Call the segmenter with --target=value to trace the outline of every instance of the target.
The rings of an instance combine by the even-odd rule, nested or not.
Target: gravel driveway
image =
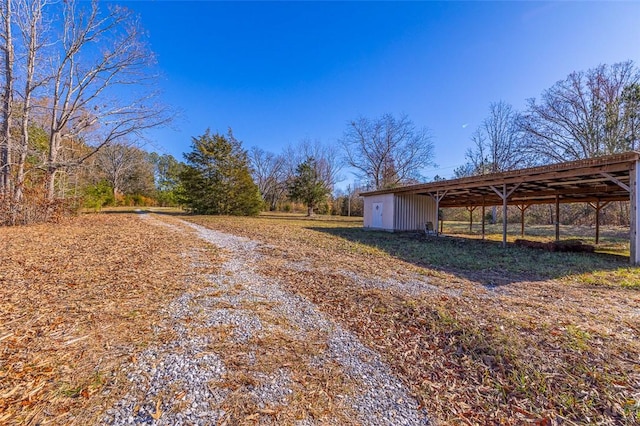
[[[165,322],[158,325],[157,332],[172,330],[178,338],[159,347],[147,348],[125,368],[131,391],[106,412],[103,423],[117,425],[212,425],[235,424],[296,424],[429,425],[428,416],[376,353],[366,347],[353,335],[325,316],[309,301],[284,290],[276,279],[262,276],[256,269],[260,258],[258,242],[212,230],[185,222],[170,224],[154,216],[141,215],[142,219],[169,228],[167,232],[189,232],[221,250],[226,260],[215,274],[194,275],[193,290],[182,295],[167,307]],[[205,260],[195,252],[184,255],[196,270]],[[245,410],[242,418],[237,415],[239,407]]]

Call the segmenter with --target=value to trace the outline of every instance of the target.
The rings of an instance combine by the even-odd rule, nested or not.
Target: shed
[[[423,230],[426,222],[436,223],[436,202],[430,197],[424,195],[410,194],[397,194],[390,192],[391,193],[374,194],[364,196],[364,227],[367,228],[391,231],[408,231]]]
[[[588,203],[596,210],[596,228],[598,228],[600,209],[611,201],[630,201],[630,262],[635,265],[640,264],[640,181],[640,152],[632,152],[498,173],[412,185],[389,189],[366,192],[361,194],[364,198],[364,228],[381,229],[392,231],[406,231],[422,229],[426,222],[433,222],[437,231],[437,212],[440,207],[479,207],[502,205],[505,213],[508,205],[516,205],[524,212],[528,206],[535,204],[556,204],[556,239],[559,239],[559,204],[564,203]],[[506,246],[507,215],[503,214],[503,246]]]

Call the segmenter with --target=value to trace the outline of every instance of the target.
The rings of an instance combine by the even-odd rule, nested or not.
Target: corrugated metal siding
[[[435,202],[431,197],[423,195],[396,195],[394,198],[394,230],[399,231],[406,231],[423,230],[425,223],[431,221],[435,226],[436,218],[436,213]]]

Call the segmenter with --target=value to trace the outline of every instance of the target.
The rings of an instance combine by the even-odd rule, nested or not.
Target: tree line
[[[246,151],[231,129],[225,134],[206,130],[204,134],[192,138],[191,151],[186,153],[182,162],[169,155],[148,154],[134,146],[118,143],[103,147],[85,166],[92,178],[84,181],[83,205],[99,207],[106,205],[138,203],[180,206],[199,214],[253,215],[263,211],[291,211],[302,207],[308,216],[317,213],[362,216],[363,204],[358,192],[371,188],[371,181],[386,188],[420,180],[419,166],[430,162],[433,146],[426,130],[417,128],[406,116],[396,117],[386,114],[376,119],[361,119],[348,123],[342,146],[305,139],[286,146],[279,155],[255,146]],[[365,183],[350,185],[345,189],[337,189],[335,184],[343,179],[341,172],[346,164],[360,167]],[[378,152],[365,154],[364,149],[378,148]],[[367,137],[352,138],[355,131]],[[369,137],[375,141],[376,146],[367,143]],[[350,149],[351,163],[345,156]],[[419,154],[408,157],[402,153]]]
[[[145,130],[168,123],[172,113],[160,103],[155,88],[154,58],[136,16],[125,8],[96,1],[0,0],[0,223],[13,224],[50,220],[64,210],[115,204],[182,205],[195,212],[225,214],[255,214],[261,210],[288,210],[302,206],[307,213],[363,214],[359,191],[388,188],[425,181],[424,170],[433,165],[434,143],[428,128],[418,126],[406,115],[384,114],[378,117],[358,117],[347,122],[342,137],[332,143],[303,140],[274,153],[255,146],[246,151],[230,130],[227,134],[207,132],[192,139],[192,148],[180,162],[168,154],[148,153],[142,149]],[[455,177],[506,171],[524,167],[586,158],[639,149],[640,72],[631,60],[572,73],[527,102],[522,112],[501,101],[490,104],[488,115],[472,135],[473,146],[464,155],[465,163],[454,171]],[[352,173],[358,182],[343,189],[335,188],[345,172]]]
[[[304,204],[308,213],[346,210],[350,214],[356,187],[347,195],[330,200],[343,160],[342,153],[333,146],[304,141],[277,155],[252,148],[247,154],[232,135],[206,134],[194,140],[194,151],[185,155],[185,164],[170,156],[146,153],[141,148],[145,130],[165,124],[172,119],[170,111],[160,103],[154,85],[157,75],[153,72],[155,61],[137,17],[126,8],[97,1],[0,0],[0,224],[16,224],[52,220],[59,214],[84,206],[99,207],[106,204],[139,203],[183,204],[195,211],[237,214],[240,210],[232,204],[232,199],[253,199],[253,185],[257,185],[261,209],[290,208],[293,202]],[[376,120],[362,118],[350,123],[351,134],[345,137],[344,146],[349,157],[345,162],[360,172],[369,185],[398,185],[420,176],[415,172],[431,157],[431,140],[405,116],[398,118],[386,115]],[[214,166],[204,166],[203,161],[218,162],[230,155],[237,158],[226,169],[222,167],[213,175]],[[222,147],[226,142],[232,147],[211,157],[197,154],[201,148]],[[221,196],[211,193],[204,199],[201,192],[208,184],[215,192],[233,191]],[[248,201],[250,207],[244,213],[256,212],[256,205]],[[231,177],[233,168],[248,169]],[[206,177],[197,176],[207,167]],[[237,188],[228,183],[239,180]]]
[[[304,140],[286,147],[281,154],[274,154],[255,146],[246,152],[231,130],[225,135],[213,134],[208,129],[204,135],[193,139],[191,152],[185,154],[185,162],[179,175],[180,188],[176,191],[182,204],[195,213],[249,215],[256,214],[263,210],[273,211],[277,210],[290,211],[297,205],[303,206],[309,217],[317,211],[321,213],[339,213],[336,203],[340,203],[340,197],[332,198],[336,182],[340,180],[341,159],[335,147],[315,141]]]
[[[631,60],[610,65],[603,64],[586,71],[575,71],[542,92],[541,97],[528,99],[524,111],[518,111],[504,100],[490,104],[488,115],[471,135],[472,147],[464,153],[465,163],[454,170],[454,178],[508,171],[522,168],[595,157],[639,149],[640,91],[640,72]],[[339,170],[346,165],[361,183],[357,189],[349,187],[346,193],[336,194],[341,201],[348,200],[350,205],[354,194],[361,190],[385,189],[425,181],[421,173],[429,166],[433,166],[434,146],[428,129],[418,127],[405,115],[386,114],[375,118],[360,117],[349,122],[337,144],[326,147],[303,142],[297,150],[289,147],[278,155],[254,147],[248,153],[248,163],[265,205],[270,210],[280,209],[289,201],[301,201],[315,199],[307,204],[309,214],[331,194]],[[305,195],[301,196],[299,187],[290,185],[293,178],[306,178]],[[541,221],[548,216],[545,207],[534,207],[534,216]],[[578,207],[571,210],[567,216],[581,218],[579,211],[589,211]],[[615,214],[617,223],[628,209],[612,205],[620,214]],[[340,205],[334,205],[334,212],[344,212]]]
[[[160,102],[153,86],[157,76],[153,73],[154,60],[136,16],[128,9],[114,5],[101,5],[98,1],[2,0],[0,6],[0,209],[2,222],[12,224],[51,219],[64,205],[72,193],[77,193],[77,184],[85,177],[86,169],[99,151],[109,146],[137,139],[145,130],[166,123],[172,116]]]

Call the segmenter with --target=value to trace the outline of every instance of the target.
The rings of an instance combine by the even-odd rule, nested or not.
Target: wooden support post
[[[598,202],[598,206],[596,209],[596,227],[595,244],[597,245],[599,244],[600,226],[600,211],[599,200]]]
[[[484,201],[483,199],[482,212],[482,240],[486,239],[485,238],[485,208]]]
[[[640,234],[637,229],[640,224],[640,161],[635,161],[631,166],[629,172],[629,185],[626,184],[608,173],[603,172],[599,173],[630,193],[630,263],[633,265],[640,265]],[[607,204],[599,205],[596,206],[596,245],[599,240],[599,210]]]
[[[435,224],[434,229],[436,233],[436,237],[437,236],[441,233],[441,229],[439,233],[439,204],[446,194],[447,194],[448,190],[445,190],[441,195],[439,190],[437,190],[435,196],[433,193],[429,193],[429,197],[430,196],[435,200],[436,206]]]
[[[434,229],[437,237],[438,235],[439,237],[439,203],[441,199],[439,196],[439,192],[438,190],[436,197],[435,222],[436,220]]]
[[[560,196],[556,195],[555,200],[555,240],[557,243],[560,239],[560,221],[559,217],[560,213],[560,206],[559,197]]]
[[[606,177],[613,182],[630,193],[630,263],[633,265],[640,265],[640,234],[637,229],[640,224],[640,161],[635,161],[631,166],[629,172],[629,186],[607,173],[601,172],[600,174]]]
[[[506,248],[507,242],[507,211],[508,199],[511,194],[521,185],[518,182],[511,190],[507,191],[507,185],[503,183],[502,192],[493,186],[489,187],[502,199],[503,203],[503,233],[502,246]]]
[[[629,186],[630,190],[630,263],[633,265],[640,265],[640,234],[638,231],[638,227],[640,224],[640,162],[636,161],[632,166],[630,170],[630,182]]]
[[[525,214],[526,210],[531,206],[529,205],[523,204],[521,205],[517,205],[518,208],[521,212],[521,236],[524,237],[525,233]]]
[[[474,207],[467,206],[466,208],[469,212],[469,233],[472,234],[473,217],[473,213],[477,207],[478,206],[472,206]]]
[[[598,200],[595,207],[596,211],[596,216],[595,221],[596,219],[595,229],[596,227],[595,244],[597,245],[599,244],[600,226],[600,211],[601,207],[600,204],[600,200]]]
[[[595,209],[595,244],[597,245],[599,244],[600,226],[600,211],[610,203],[609,201],[601,202],[602,201],[597,199],[596,204],[588,203],[589,206]]]
[[[505,196],[503,198],[503,231],[502,246],[506,248],[507,242],[507,216],[508,212],[507,208],[508,204],[507,202],[509,197]],[[507,194],[506,193],[506,184],[503,184],[503,193]]]

